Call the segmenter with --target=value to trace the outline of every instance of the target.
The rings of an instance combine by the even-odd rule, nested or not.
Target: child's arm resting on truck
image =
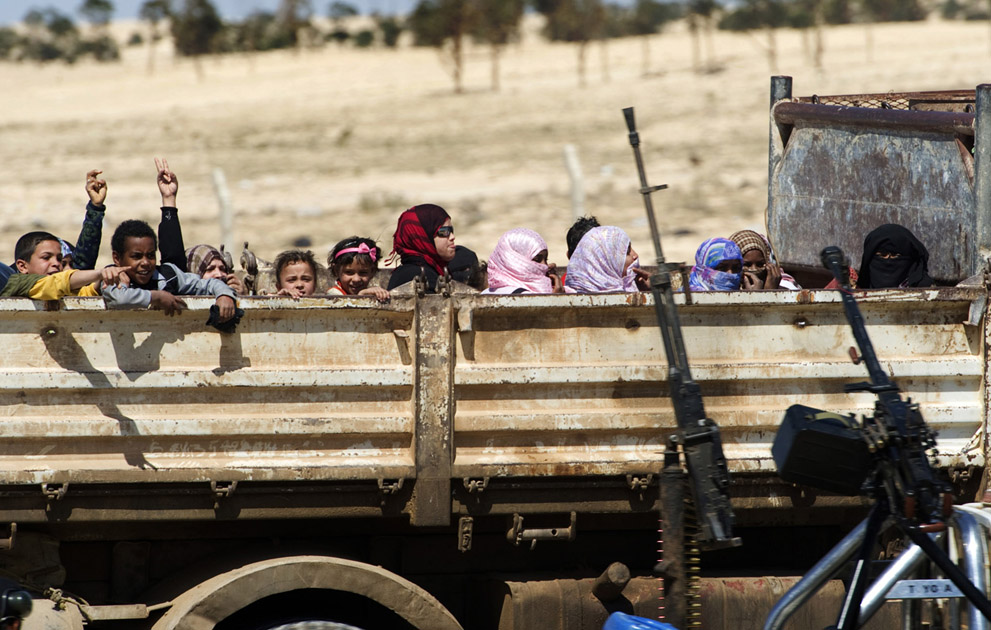
[[[219,311],[219,322],[226,322],[234,316],[236,305],[236,293],[224,282],[216,278],[205,279],[193,273],[184,272],[176,268],[176,280],[178,284],[176,293],[180,295],[212,295],[217,297],[216,301]]]
[[[52,275],[42,276],[35,274],[26,274],[4,287],[3,295],[13,297],[27,297],[38,300],[56,300],[66,296],[78,293],[84,296],[99,295],[94,289],[84,292],[80,290],[97,281],[103,281],[108,285],[120,283],[122,276],[126,277],[124,267],[108,267],[98,270],[83,270],[69,269]]]
[[[221,323],[233,317],[236,304],[236,295],[224,282],[217,279],[204,279],[195,274],[183,272],[169,262],[160,267],[154,276],[157,289],[151,290],[120,286],[107,288],[103,294],[108,306],[112,308],[150,308],[163,310],[166,314],[171,315],[181,312],[186,306],[180,295],[212,295],[217,297],[217,302]],[[160,270],[170,268],[165,274]]]

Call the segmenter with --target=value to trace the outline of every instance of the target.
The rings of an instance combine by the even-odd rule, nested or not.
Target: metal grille
[[[906,110],[910,109],[910,98],[903,94],[893,95],[851,95],[829,96],[815,96],[798,99],[800,102],[849,107],[859,107],[881,109],[893,109]]]
[[[797,103],[814,103],[834,106],[902,110],[953,111],[973,111],[976,93],[972,90],[956,90],[954,91],[919,92],[890,92],[882,94],[863,94],[823,96],[815,95],[794,99]]]

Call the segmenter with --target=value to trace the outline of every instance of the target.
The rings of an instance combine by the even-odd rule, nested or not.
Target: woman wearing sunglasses
[[[398,257],[401,264],[391,275],[388,286],[389,290],[411,281],[422,274],[425,278],[428,293],[435,290],[437,278],[444,274],[448,264],[454,257],[456,252],[454,230],[450,216],[442,207],[432,204],[421,204],[404,211],[400,216],[394,238],[394,246],[389,262],[391,263]]]

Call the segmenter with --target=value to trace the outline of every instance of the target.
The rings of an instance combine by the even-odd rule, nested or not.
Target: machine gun
[[[881,367],[870,340],[846,273],[843,252],[837,247],[828,247],[820,253],[823,264],[839,283],[844,309],[860,352],[854,362],[864,361],[871,381],[844,386],[846,392],[869,392],[877,396],[873,415],[864,417],[859,424],[852,415],[846,417],[800,405],[789,407],[771,450],[779,473],[785,481],[804,484],[842,494],[867,496],[875,501],[866,521],[859,526],[857,538],[862,537],[852,579],[835,627],[841,630],[851,630],[859,626],[862,602],[868,583],[869,563],[876,540],[885,524],[890,522],[924,552],[985,617],[991,618],[991,603],[929,535],[946,530],[946,522],[952,514],[952,496],[948,487],[937,479],[925,452],[935,446],[935,434],[925,422],[918,405],[902,399],[897,387]],[[793,603],[810,594],[801,581],[779,601],[765,625],[765,630],[779,629],[794,607]],[[837,560],[816,566],[831,564],[833,568],[842,563],[840,547],[856,541],[849,536],[823,560],[833,557]]]
[[[657,570],[665,576],[665,608],[667,621],[682,628],[686,616],[685,605],[696,589],[686,585],[688,576],[684,570],[684,521],[682,511],[686,503],[683,491],[682,454],[687,472],[691,509],[694,509],[698,530],[693,543],[707,549],[740,546],[741,540],[733,535],[733,515],[729,495],[729,472],[723,452],[719,428],[705,413],[701,391],[697,383],[692,379],[671,283],[671,271],[678,266],[666,263],[650,196],[654,192],[665,189],[666,185],[648,186],[635,125],[634,111],[632,107],[623,109],[638,170],[643,198],[656,254],[658,271],[651,275],[650,284],[655,303],[656,314],[666,353],[669,389],[678,429],[669,437],[665,454],[665,469],[661,484],[663,558]]]

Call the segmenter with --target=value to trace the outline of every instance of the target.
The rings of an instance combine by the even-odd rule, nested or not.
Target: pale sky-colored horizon
[[[11,24],[19,22],[30,9],[43,9],[52,7],[78,20],[82,19],[77,10],[83,4],[81,0],[0,0],[0,24]],[[277,8],[280,0],[211,0],[225,20],[238,20],[258,10],[273,11]],[[383,15],[406,14],[415,4],[416,0],[344,0],[364,14],[378,13]],[[114,19],[137,19],[139,8],[145,0],[112,0],[115,7]],[[315,16],[326,16],[332,0],[315,0],[311,3]]]

